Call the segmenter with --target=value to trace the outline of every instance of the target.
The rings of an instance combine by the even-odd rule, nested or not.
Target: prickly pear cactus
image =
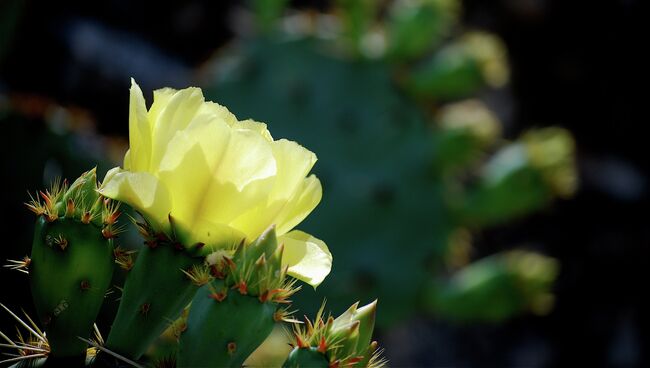
[[[94,169],[85,173],[71,185],[55,183],[51,189],[40,193],[27,205],[37,216],[32,251],[28,266],[32,294],[39,319],[45,328],[52,355],[58,357],[85,356],[86,344],[77,337],[89,337],[96,317],[102,304],[113,273],[113,239],[120,230],[116,224],[120,214],[117,204],[101,197],[96,193],[97,184]]]
[[[107,345],[110,349],[132,358],[140,358],[152,342],[168,327],[169,323],[177,318],[185,306],[189,304],[198,287],[187,275],[194,267],[202,263],[202,258],[188,252],[177,240],[156,232],[144,222],[136,223],[144,239],[145,246],[139,251],[133,267],[129,269],[118,311],[107,339]]]
[[[278,245],[274,228],[270,228],[250,245],[241,244],[234,252],[222,250],[209,255],[204,270],[194,269],[192,278],[199,283],[205,283],[193,299],[185,325],[180,334],[179,344],[178,367],[213,366],[241,367],[245,360],[270,334],[275,324],[288,319],[288,298],[298,290],[286,276],[286,270],[281,267],[283,247]]]
[[[331,316],[323,317],[324,304],[318,312],[313,322],[306,318],[304,327],[300,325],[294,325],[293,349],[283,364],[283,368],[316,367],[328,368],[337,367],[382,367],[387,363],[382,357],[376,341],[372,341],[372,335],[374,327],[377,302],[377,300],[359,309],[357,302],[336,319]]]

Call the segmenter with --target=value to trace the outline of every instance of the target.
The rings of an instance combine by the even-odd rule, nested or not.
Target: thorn
[[[214,265],[210,265],[210,272],[212,276],[218,279],[224,279],[226,275],[222,272],[220,271],[218,266],[216,264]]]
[[[81,219],[82,223],[87,224],[89,224],[91,221],[93,216],[92,215],[90,211],[86,211],[82,214]]]
[[[114,232],[111,225],[106,225],[102,230],[102,234],[105,239],[112,239],[117,238],[117,232]]]
[[[243,281],[241,281],[233,286],[232,289],[237,289],[241,295],[246,295],[248,294],[248,290],[246,282],[242,280]]]
[[[224,259],[231,270],[232,271],[234,272],[235,271],[237,267],[233,260],[226,256],[224,256],[223,259]]]
[[[227,291],[223,291],[221,292],[214,292],[209,295],[209,297],[219,302],[221,302],[226,299],[227,295]]]
[[[324,335],[321,337],[317,351],[323,354],[325,354],[327,351],[327,345],[326,340]]]
[[[148,246],[150,249],[154,249],[158,247],[158,242],[155,238],[154,240],[148,240],[143,243]]]
[[[336,361],[331,362],[328,367],[329,368],[339,368],[340,364],[340,360],[336,360]]]
[[[235,342],[229,342],[227,345],[228,354],[231,355],[232,355],[236,352],[237,346]]]
[[[348,358],[346,362],[346,366],[353,366],[359,362],[363,359],[363,356],[355,356],[357,357],[352,357]]]
[[[260,256],[255,263],[256,266],[259,267],[263,267],[266,263],[266,259],[265,254],[261,254]]]
[[[75,205],[73,200],[71,199],[73,198],[68,198],[66,208],[65,217],[71,217],[74,215]]]
[[[297,333],[294,330],[294,335],[296,339],[296,344],[298,347],[299,348],[308,348],[310,347],[309,343],[304,341],[301,335]]]
[[[55,245],[58,246],[63,252],[68,247],[69,243],[67,239],[61,234],[59,234],[59,235],[50,239],[51,245]],[[46,237],[46,242],[47,244],[48,240]]]
[[[147,315],[150,310],[150,303],[143,303],[140,307],[140,313],[145,316],[147,316]]]
[[[106,217],[104,220],[104,224],[109,225],[116,223],[121,214],[121,211],[115,211],[106,216]]]
[[[86,280],[82,280],[80,283],[80,290],[82,291],[86,291],[90,289],[90,283]]]
[[[307,328],[307,333],[308,335],[312,335],[314,331],[314,327],[312,323],[306,315],[305,314],[304,318]]]

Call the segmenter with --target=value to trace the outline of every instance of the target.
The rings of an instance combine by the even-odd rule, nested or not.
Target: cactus
[[[281,267],[283,247],[278,245],[274,227],[271,227],[254,242],[248,245],[242,243],[233,254],[221,250],[208,257],[210,273],[215,279],[202,286],[192,302],[186,324],[180,336],[178,367],[189,367],[202,365],[215,366],[240,367],[246,359],[264,340],[271,332],[275,323],[288,319],[287,308],[281,307],[289,302],[287,298],[297,291],[286,277],[286,270]]]
[[[56,182],[49,191],[39,193],[42,199],[35,198],[27,205],[38,217],[35,227],[32,251],[29,263],[29,275],[32,293],[39,319],[45,327],[52,355],[58,357],[85,356],[86,345],[77,336],[88,337],[111,280],[113,272],[113,241],[120,229],[116,225],[119,215],[118,206],[109,200],[101,198],[96,192],[97,186],[95,168],[85,173],[69,186]]]
[[[296,324],[294,330],[293,349],[283,365],[284,368],[313,367],[331,368],[336,367],[383,367],[387,361],[381,357],[381,352],[376,341],[372,341],[372,335],[374,327],[377,301],[375,301],[359,309],[357,302],[335,319],[331,316],[323,318],[324,303],[313,321],[306,319],[306,328]]]
[[[156,232],[144,222],[136,223],[145,239],[145,245],[140,251],[133,266],[128,273],[118,311],[107,339],[107,348],[131,358],[139,359],[149,346],[180,314],[183,308],[188,305],[198,288],[188,276],[187,272],[191,271],[193,267],[202,263],[202,258],[190,253],[174,239]]]

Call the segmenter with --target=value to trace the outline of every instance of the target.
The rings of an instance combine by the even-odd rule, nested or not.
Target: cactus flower
[[[202,244],[205,253],[227,247],[242,241],[249,242],[256,238],[271,225],[275,225],[279,241],[285,244],[284,264],[289,267],[289,274],[314,286],[319,285],[331,269],[331,256],[325,244],[317,238],[292,230],[314,209],[321,199],[322,191],[320,182],[315,175],[307,176],[317,159],[315,154],[295,142],[283,139],[274,140],[265,124],[251,120],[240,121],[224,107],[212,102],[206,102],[199,87],[177,90],[166,88],[154,91],[153,105],[147,110],[142,92],[133,79],[130,91],[129,127],[130,147],[125,156],[122,168],[117,167],[107,173],[100,191],[102,195],[127,203],[143,215],[153,228],[176,238],[187,248]]]

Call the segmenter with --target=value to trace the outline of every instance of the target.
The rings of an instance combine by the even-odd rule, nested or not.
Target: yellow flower
[[[167,88],[154,91],[154,100],[148,112],[139,86],[132,80],[130,95],[129,125],[130,147],[124,158],[123,168],[114,168],[107,173],[100,190],[103,195],[129,204],[138,211],[159,231],[174,235],[187,247],[203,242],[207,249],[220,249],[244,240],[249,243],[274,223],[279,241],[285,244],[284,263],[289,266],[289,274],[316,286],[326,277],[331,267],[331,255],[323,242],[307,234],[291,230],[305,218],[319,203],[322,195],[321,183],[315,175],[306,176],[317,160],[315,154],[295,142],[283,139],[274,141],[265,124],[250,120],[240,121],[224,107],[212,102],[206,102],[199,87],[176,90]]]

